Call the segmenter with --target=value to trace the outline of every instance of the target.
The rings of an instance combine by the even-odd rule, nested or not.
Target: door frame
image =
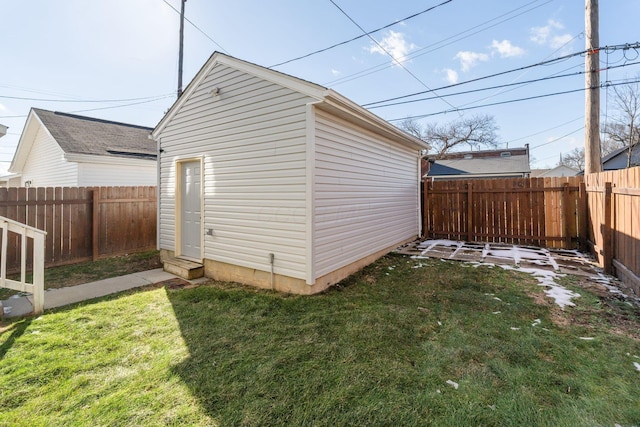
[[[180,158],[175,160],[176,179],[175,184],[175,235],[174,250],[175,256],[201,263],[203,259],[204,245],[204,211],[204,176],[203,169],[204,159],[202,155],[197,157]],[[200,207],[200,255],[199,259],[181,255],[182,219],[182,172],[183,164],[190,162],[200,162]]]

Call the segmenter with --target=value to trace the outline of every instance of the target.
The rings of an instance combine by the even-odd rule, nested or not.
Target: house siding
[[[314,250],[315,274],[317,278],[357,261],[366,256],[417,236],[419,232],[418,179],[418,151],[410,149],[321,111],[316,111],[316,118]]]
[[[31,181],[31,186],[43,187],[48,186],[78,186],[78,168],[76,163],[66,161],[64,158],[64,152],[51,136],[41,127],[38,128],[31,151],[28,155],[28,159],[21,172],[21,183],[23,186],[26,181]]]
[[[78,163],[78,186],[155,186],[157,183],[157,169],[155,161],[148,161],[149,165],[115,165],[96,163]]]
[[[305,279],[306,215],[306,131],[305,120],[306,104],[314,100],[305,95],[222,64],[217,64],[192,93],[184,104],[159,135],[162,152],[160,163],[161,184],[160,193],[160,228],[159,245],[161,249],[174,250],[176,223],[176,161],[200,158],[203,164],[203,229],[211,234],[203,236],[204,258],[225,263],[266,271],[270,270],[269,253],[275,254],[275,274]],[[220,96],[212,96],[210,92],[215,87],[219,88]]]

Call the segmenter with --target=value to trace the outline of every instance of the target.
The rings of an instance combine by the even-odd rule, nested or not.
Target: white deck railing
[[[0,216],[0,228],[2,235],[2,241],[0,257],[0,287],[6,288],[18,291],[31,293],[33,297],[34,314],[39,314],[43,312],[44,308],[44,249],[46,232]],[[21,236],[21,256],[20,281],[6,278],[7,250],[9,232],[15,233]],[[27,242],[27,238],[33,239],[33,278],[32,283],[27,283],[26,278]]]

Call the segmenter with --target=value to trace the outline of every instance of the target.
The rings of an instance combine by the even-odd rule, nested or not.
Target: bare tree
[[[429,152],[437,158],[441,158],[445,154],[462,146],[466,146],[470,149],[479,149],[485,147],[496,147],[498,143],[497,131],[498,127],[493,116],[485,115],[479,115],[467,118],[462,118],[446,124],[431,124],[424,126],[412,119],[408,119],[400,123],[400,128],[426,142],[430,147]]]
[[[579,148],[575,148],[566,154],[561,154],[561,158],[558,164],[558,166],[564,165],[572,168],[578,170],[584,170],[585,164],[585,150],[583,146]]]
[[[612,121],[605,126],[605,132],[608,139],[628,148],[627,167],[631,167],[631,159],[634,146],[640,142],[640,85],[637,83],[631,83],[620,86],[616,86],[612,88],[613,92],[613,105],[617,112],[613,117]]]

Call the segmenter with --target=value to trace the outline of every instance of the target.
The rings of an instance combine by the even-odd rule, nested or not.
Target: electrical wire
[[[573,77],[587,73],[583,70],[582,70],[576,72],[557,75],[553,75],[541,78],[524,81],[476,89],[440,95],[439,97],[429,97],[384,104],[379,105],[369,106],[368,109],[372,109],[400,105],[436,99],[440,97],[447,97],[480,92],[484,91],[528,84],[568,77]],[[635,65],[639,65],[640,62],[635,62],[604,68],[599,71],[602,71]],[[570,68],[568,69],[575,68],[575,66]],[[369,104],[365,104],[366,107]]]
[[[165,94],[151,97],[130,98],[126,99],[88,100],[64,99],[37,98],[23,97],[12,96],[4,95],[0,95],[0,98],[9,99],[22,100],[33,101],[48,102],[71,103],[98,103],[121,102],[138,101],[159,99],[174,94]]]
[[[579,92],[583,92],[591,88],[579,88],[581,89],[576,89],[528,97],[516,99],[469,107],[461,108],[454,110],[447,110],[433,113],[386,120],[390,122],[425,118],[437,115],[449,113],[469,110],[487,107],[507,104],[555,96]],[[635,80],[631,81],[624,81],[624,82],[604,84],[599,86],[600,88],[611,87],[628,84],[640,83],[640,80]]]
[[[536,6],[510,17],[506,18],[484,28],[482,27],[504,17],[512,14],[542,0],[535,0],[482,23],[437,42],[415,51],[400,59],[404,61],[428,54],[457,42],[465,39],[523,15],[554,1],[549,0],[542,4]],[[376,73],[390,67],[389,63],[382,63],[350,75],[344,76],[338,79],[325,83],[324,86],[329,87],[335,86]],[[482,28],[477,31],[470,32],[478,28]]]
[[[530,151],[539,148],[553,143],[563,139],[575,133],[583,130],[584,129],[584,125],[562,136],[541,144],[534,146],[530,147]]]
[[[110,109],[120,108],[148,103],[154,102],[160,100],[173,97],[175,95],[172,94],[143,101],[129,103],[123,104],[104,107],[95,108],[78,110],[66,112],[72,114],[77,113],[95,111]],[[1,119],[16,118],[25,118],[29,116],[25,115],[16,115],[14,116],[0,116]]]
[[[369,34],[352,18],[333,0],[328,0],[343,14],[355,25],[372,41],[399,66],[404,70],[419,83],[429,91],[433,93],[438,96],[436,92],[430,88],[420,79],[405,66],[402,62],[397,59],[383,46],[374,38]],[[456,109],[454,105],[442,98],[440,98],[443,102],[450,106],[451,108]]]
[[[452,2],[454,0],[446,0],[446,1],[417,13],[415,13],[403,19],[398,20],[363,34],[341,42],[335,44],[292,59],[275,64],[267,68],[273,68],[315,55],[349,43],[388,28],[395,26],[426,13]]]
[[[228,51],[217,42],[205,32],[201,29],[194,23],[185,16],[184,19],[190,24],[197,30],[212,42],[224,52],[228,54]],[[166,0],[161,0],[177,13],[181,16],[181,12],[178,10]]]
[[[583,50],[581,51],[569,54],[563,56],[516,68],[488,75],[448,85],[433,89],[438,91],[455,87],[500,76],[524,70],[570,59],[570,58],[583,55],[589,51]],[[431,92],[428,90],[405,95],[389,98],[383,100],[362,104],[363,107],[370,108],[374,105],[407,98],[424,94]],[[617,49],[628,49],[629,44],[622,45],[608,46],[602,49],[608,48]],[[635,43],[635,49],[640,48],[640,43]]]

